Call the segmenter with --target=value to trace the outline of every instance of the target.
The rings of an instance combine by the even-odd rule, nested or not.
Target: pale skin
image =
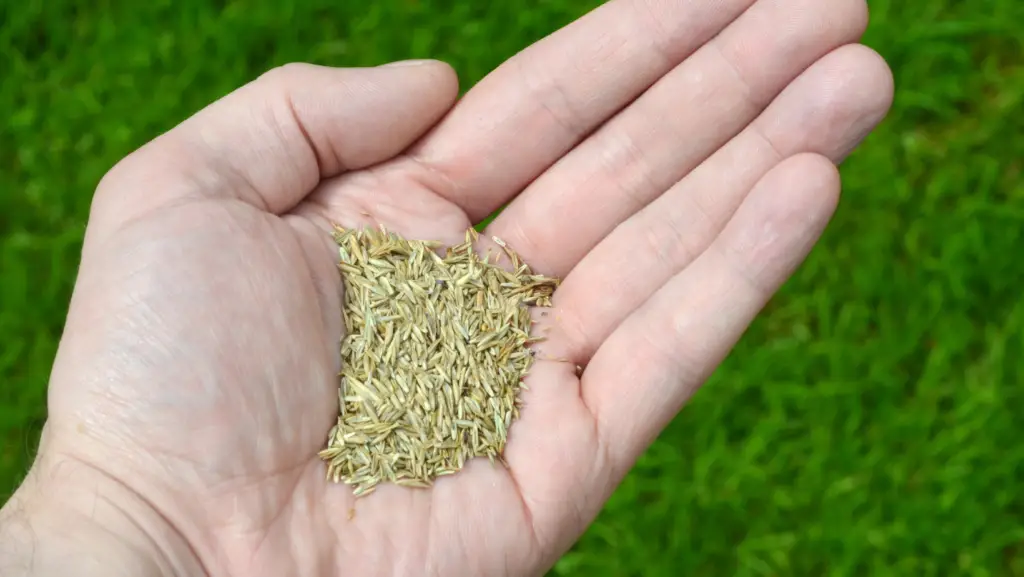
[[[834,210],[841,188],[836,166],[885,116],[893,96],[890,72],[879,56],[857,43],[868,18],[864,0],[614,0],[514,57],[459,99],[456,76],[446,64],[432,61],[347,70],[293,64],[270,72],[201,111],[117,164],[99,184],[89,221],[79,274],[50,384],[49,415],[36,464],[0,518],[0,567],[6,575],[209,575],[213,576],[540,575],[579,537],[636,459],[721,361],[768,299],[809,252]],[[480,459],[428,490],[384,486],[356,501],[347,487],[324,482],[324,465],[316,456],[336,415],[341,285],[328,232],[333,221],[348,227],[380,223],[408,237],[458,243],[467,227],[509,202],[484,235],[501,237],[538,271],[565,279],[543,324],[549,340],[538,348],[542,359],[528,377],[521,420],[512,427],[504,468]]]

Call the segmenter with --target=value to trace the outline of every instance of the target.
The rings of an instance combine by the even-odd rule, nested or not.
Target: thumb
[[[301,201],[324,178],[384,161],[400,153],[437,122],[452,105],[459,91],[454,71],[445,63],[430,60],[404,62],[373,68],[333,68],[304,64],[290,64],[274,69],[215,102],[122,160],[102,179],[93,203],[93,216],[120,221],[187,197],[233,197],[273,213],[286,212]]]

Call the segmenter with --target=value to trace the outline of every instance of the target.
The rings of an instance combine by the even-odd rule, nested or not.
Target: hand
[[[732,347],[755,315],[811,248],[831,215],[839,193],[837,165],[883,117],[889,107],[893,84],[883,60],[856,43],[867,21],[864,0],[696,0],[688,3],[615,0],[509,60],[458,102],[454,72],[437,61],[364,69],[332,69],[301,65],[281,67],[220,100],[119,163],[98,186],[65,332],[52,375],[47,423],[37,464],[6,513],[28,521],[41,541],[66,518],[104,526],[88,535],[136,558],[135,572],[231,575],[515,575],[543,573],[580,535],[633,463]],[[350,227],[380,223],[408,237],[458,243],[467,227],[509,202],[485,234],[502,237],[540,272],[565,278],[555,297],[554,323],[539,356],[572,362],[539,361],[529,377],[522,419],[513,426],[506,452],[509,470],[480,459],[428,491],[384,486],[356,503],[348,486],[327,484],[317,453],[335,419],[341,288],[329,231],[331,221]]]

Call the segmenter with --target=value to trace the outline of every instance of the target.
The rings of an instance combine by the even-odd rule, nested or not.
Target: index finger
[[[475,223],[505,203],[610,116],[616,113],[746,10],[755,0],[694,0],[685,2],[649,0],[613,0],[514,56],[477,84],[441,123],[408,152],[416,164],[426,168],[431,187],[466,211]]]

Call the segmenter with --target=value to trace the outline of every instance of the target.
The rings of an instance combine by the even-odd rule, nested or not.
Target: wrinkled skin
[[[66,494],[67,510],[113,520],[118,535],[137,530],[135,551],[153,571],[249,577],[289,575],[520,575],[543,573],[580,535],[636,459],[733,346],[754,316],[810,250],[832,213],[841,187],[836,166],[886,114],[893,93],[889,70],[877,55],[856,43],[867,21],[864,0],[697,0],[686,2],[615,0],[511,59],[457,102],[457,80],[451,68],[434,61],[365,69],[330,69],[297,64],[276,69],[212,105],[117,164],[98,185],[65,334],[53,369],[44,442],[22,503],[32,511],[33,494]],[[324,465],[315,456],[336,416],[341,289],[329,227],[382,223],[405,236],[459,243],[465,229],[507,202],[511,203],[484,234],[502,237],[540,272],[565,278],[543,323],[548,339],[536,364],[506,451],[509,469],[481,460],[425,491],[385,486],[357,501],[348,487],[324,483]]]

